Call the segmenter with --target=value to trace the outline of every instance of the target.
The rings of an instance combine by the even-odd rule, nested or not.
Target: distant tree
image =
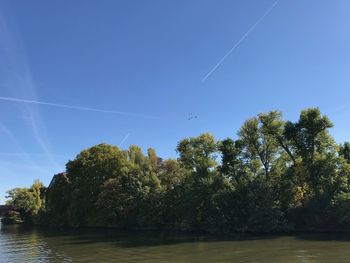
[[[137,207],[139,202],[138,198],[141,191],[141,185],[136,178],[130,177],[126,175],[122,175],[117,178],[108,179],[102,186],[95,204],[98,213],[96,219],[98,225],[107,226],[112,226],[121,228],[137,226],[136,222],[137,212]]]
[[[249,180],[247,171],[246,166],[246,161],[244,157],[243,150],[244,145],[240,139],[235,141],[229,138],[218,142],[218,149],[222,155],[221,164],[219,168],[222,175],[232,180],[237,184],[243,183],[247,180]]]
[[[313,164],[315,159],[315,155],[325,153],[329,147],[333,147],[333,141],[329,135],[330,134],[326,131],[334,125],[330,121],[327,116],[322,116],[320,110],[317,108],[311,108],[302,111],[299,118],[298,122],[294,123],[288,121],[286,124],[284,133],[286,138],[292,142],[297,152],[303,159],[306,163]]]
[[[350,163],[350,143],[348,142],[343,143],[345,144],[340,145],[339,150],[339,155],[343,157],[346,161]]]
[[[8,203],[16,209],[7,214],[7,222],[29,222],[57,226],[105,226],[121,228],[140,228],[190,230],[218,233],[246,232],[277,232],[295,230],[350,230],[350,143],[336,144],[328,130],[333,126],[330,120],[315,107],[301,111],[298,121],[293,122],[283,120],[280,111],[270,111],[249,119],[243,124],[235,140],[229,138],[216,142],[212,134],[206,133],[197,137],[185,138],[177,144],[178,159],[161,160],[153,148],[149,148],[145,155],[140,147],[132,145],[126,150],[121,151],[118,147],[106,144],[100,144],[84,150],[73,160],[68,162],[66,172],[55,175],[47,190],[38,180],[29,188],[16,188],[8,192]]]
[[[25,222],[29,222],[38,223],[39,221],[39,214],[44,207],[44,198],[45,188],[42,183],[37,179],[30,188],[16,188],[11,190],[7,192],[7,198],[9,199],[6,203],[12,206],[20,212],[22,218]]]
[[[256,117],[248,119],[242,126],[238,134],[245,148],[247,154],[251,160],[258,159],[263,167],[263,170],[266,178],[269,178],[271,167],[275,157],[278,150],[278,144],[275,139],[274,136],[269,133],[269,129],[266,128],[266,123],[275,116],[271,113],[266,115],[260,115]]]
[[[261,113],[258,115],[259,121],[260,121],[262,126],[262,130],[267,134],[273,139],[274,139],[277,144],[282,148],[293,163],[294,166],[296,162],[295,152],[294,154],[294,152],[290,142],[286,137],[285,133],[284,132],[286,123],[282,118],[282,113],[278,111],[271,111],[267,113]]]
[[[215,156],[217,148],[215,140],[212,134],[207,133],[201,135],[198,137],[185,139],[179,142],[177,146],[177,152],[180,154],[179,161],[185,168],[190,170],[194,172],[198,176],[205,176],[210,173],[211,169],[215,168],[217,164],[215,160],[216,156]]]
[[[127,164],[127,160],[124,154],[116,147],[105,144],[100,144],[82,151],[74,160],[67,163],[67,172],[70,178],[72,190],[71,197],[71,201],[68,213],[70,217],[69,221],[70,225],[78,226],[95,225],[96,214],[95,203],[96,202],[102,186],[108,179],[114,178],[118,178],[121,174],[125,174],[128,168]]]
[[[155,150],[156,149],[150,148],[147,150],[148,158],[151,170],[156,171],[158,167],[158,157]]]
[[[310,183],[310,187],[313,191],[314,194],[320,194],[319,184],[320,182],[320,174],[317,173],[319,166],[330,160],[335,158],[335,145],[327,130],[333,126],[329,119],[325,116],[322,116],[318,108],[311,108],[301,112],[299,120],[295,123],[290,122],[286,122],[284,134],[286,139],[290,141],[301,161],[303,161],[298,166],[304,166],[307,171],[307,182]]]
[[[226,185],[230,185],[227,179],[220,176],[217,170],[217,164],[216,160],[217,152],[217,145],[214,138],[211,134],[203,134],[197,137],[185,139],[179,142],[177,148],[179,155],[179,163],[185,175],[178,185],[172,188],[168,195],[166,200],[168,205],[164,205],[173,220],[172,224],[181,229],[192,230],[199,230],[212,229],[216,228],[214,222],[214,212],[216,208],[216,195],[221,189],[225,189]]]
[[[162,162],[159,169],[159,178],[161,182],[162,187],[166,190],[170,190],[174,188],[177,185],[184,179],[186,175],[186,171],[181,167],[179,162],[173,159],[169,159]]]

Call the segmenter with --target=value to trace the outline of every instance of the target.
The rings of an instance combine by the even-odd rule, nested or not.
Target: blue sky
[[[118,145],[127,137],[121,145],[125,149],[131,144],[138,144],[144,149],[153,146],[161,157],[176,157],[175,146],[180,139],[209,131],[219,139],[234,136],[244,120],[258,113],[274,109],[282,110],[286,119],[296,120],[301,109],[317,106],[330,117],[335,126],[331,131],[338,142],[349,140],[350,85],[350,1],[344,0],[271,0],[151,1],[78,1],[0,0],[0,97],[132,113],[138,116],[51,106],[0,99],[0,203],[4,203],[5,190],[19,186],[29,186],[37,177],[47,185],[53,174],[64,170],[66,162],[83,149],[102,142]],[[225,54],[243,38],[241,42],[203,82],[205,77]],[[200,118],[190,121],[186,120],[191,112]]]

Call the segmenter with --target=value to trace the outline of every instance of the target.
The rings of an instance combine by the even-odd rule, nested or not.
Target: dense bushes
[[[29,189],[14,189],[9,192],[9,202],[28,220],[39,222],[38,216],[44,224],[55,226],[104,226],[122,228],[178,229],[221,233],[242,232],[269,232],[299,230],[348,230],[350,223],[350,144],[337,145],[328,132],[332,125],[328,118],[322,115],[318,109],[303,110],[297,122],[283,121],[279,112],[274,111],[248,119],[241,127],[236,140],[228,138],[217,142],[211,134],[203,134],[198,137],[184,139],[177,144],[177,151],[179,155],[178,160],[161,160],[151,148],[145,156],[139,147],[133,145],[127,150],[122,150],[117,147],[105,144],[97,145],[83,151],[73,160],[67,163],[66,173],[56,175],[45,192],[46,199],[39,195],[37,182]]]

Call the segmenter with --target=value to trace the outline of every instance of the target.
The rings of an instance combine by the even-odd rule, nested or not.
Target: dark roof
[[[52,179],[50,183],[47,188],[47,190],[49,190],[55,182],[56,181],[58,177],[62,176],[66,177],[68,174],[64,172],[56,174],[55,174]]]

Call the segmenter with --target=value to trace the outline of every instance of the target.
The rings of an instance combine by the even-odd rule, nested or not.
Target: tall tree
[[[160,167],[159,172],[159,177],[161,181],[161,184],[166,191],[172,189],[182,181],[186,175],[186,171],[181,167],[179,162],[176,160],[172,159],[168,159],[168,160],[163,161]]]
[[[259,115],[261,116],[251,118],[246,121],[242,126],[238,134],[245,147],[246,151],[248,155],[252,160],[257,159],[261,162],[266,178],[269,178],[272,163],[275,159],[278,148],[278,144],[275,139],[274,136],[270,134],[269,129],[267,129],[265,123],[269,121],[267,118],[270,118],[270,115]]]
[[[340,145],[339,150],[339,155],[343,157],[349,164],[350,162],[350,143],[348,142],[343,143],[345,144]]]
[[[243,143],[240,139],[235,141],[229,138],[218,142],[218,149],[221,153],[221,163],[220,168],[221,174],[238,184],[249,179],[246,171],[245,162],[243,154]]]
[[[267,113],[260,113],[258,116],[260,122],[261,122],[263,133],[269,134],[286,153],[289,157],[293,163],[294,166],[296,163],[295,154],[292,147],[290,142],[289,141],[286,137],[284,133],[285,126],[286,122],[282,120],[282,113],[278,111],[271,111]]]
[[[177,146],[177,151],[180,155],[179,160],[182,165],[186,168],[194,172],[199,176],[205,176],[209,174],[212,168],[216,167],[216,160],[215,162],[217,146],[214,139],[213,135],[207,133],[196,137],[185,139],[179,142]]]
[[[70,177],[72,185],[72,194],[69,214],[72,216],[70,220],[72,225],[82,226],[94,224],[95,213],[95,209],[94,205],[100,192],[100,189],[104,182],[111,178],[116,178],[122,174],[124,174],[128,168],[125,156],[117,147],[105,144],[100,144],[82,151],[74,160],[67,163],[67,172]]]
[[[287,140],[290,141],[294,148],[296,153],[301,159],[302,163],[301,165],[305,167],[307,171],[307,181],[310,182],[310,186],[314,194],[320,194],[320,184],[321,174],[318,173],[320,165],[326,165],[326,163],[335,158],[335,144],[328,132],[329,127],[330,128],[334,126],[330,121],[327,116],[321,115],[319,108],[309,108],[311,109],[302,110],[298,121],[294,123],[288,121],[285,126],[284,135]]]

